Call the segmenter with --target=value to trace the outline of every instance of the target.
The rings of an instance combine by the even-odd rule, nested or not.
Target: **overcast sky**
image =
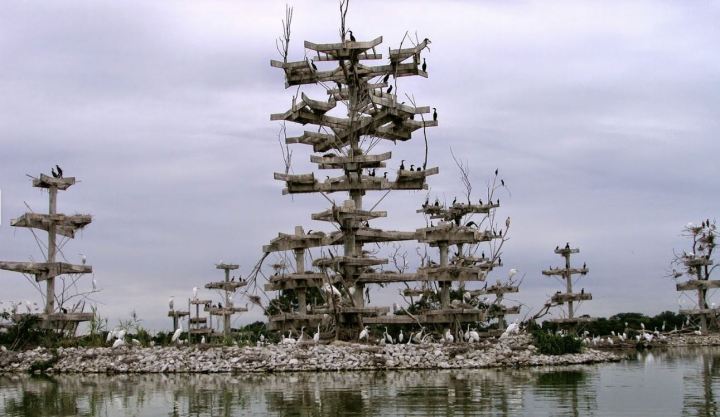
[[[398,45],[406,30],[432,40],[427,56],[429,79],[399,80],[399,94],[413,93],[419,104],[438,107],[440,126],[429,130],[430,166],[440,166],[440,174],[429,178],[430,195],[449,200],[462,192],[449,149],[468,160],[478,193],[497,167],[513,194],[503,194],[499,218],[512,217],[511,239],[503,250],[506,267],[492,274],[502,278],[512,266],[526,276],[517,299],[533,311],[560,286],[557,281],[540,275],[540,270],[561,261],[552,250],[568,241],[582,248],[577,263],[587,262],[591,272],[578,284],[595,295],[579,312],[601,316],[623,311],[654,313],[678,309],[678,296],[667,273],[673,250],[686,247],[680,233],[683,224],[717,216],[720,199],[717,160],[720,125],[720,7],[707,1],[681,2],[385,1],[353,1],[348,22],[359,40],[385,36],[379,53]],[[321,195],[284,196],[272,172],[284,170],[277,140],[279,125],[268,116],[288,109],[294,89],[285,90],[282,71],[269,67],[269,59],[278,59],[274,39],[280,35],[285,2],[67,1],[45,2],[7,1],[0,4],[0,188],[2,192],[0,260],[25,260],[42,258],[31,232],[10,227],[9,221],[26,211],[25,202],[36,212],[47,211],[47,194],[31,187],[27,174],[37,176],[57,163],[81,181],[58,197],[61,212],[93,214],[93,223],[63,248],[67,259],[77,263],[84,252],[103,291],[95,296],[100,314],[114,325],[135,310],[150,329],[169,328],[167,298],[187,299],[193,287],[222,276],[213,266],[219,260],[240,263],[245,276],[261,255],[261,247],[280,232],[291,232],[295,225],[328,230],[328,225],[309,221],[310,213],[328,208]],[[303,40],[337,42],[337,1],[295,1],[290,60],[304,58]],[[426,193],[396,191],[379,205],[389,216],[375,225],[400,231],[423,227],[423,218],[414,212]],[[0,300],[39,300],[39,295],[21,275],[2,271]],[[394,160],[422,161],[423,140],[381,146],[393,152]],[[295,145],[294,172],[307,172],[309,148]],[[393,289],[373,291],[373,303],[387,305],[397,300]],[[234,322],[239,325],[262,317],[255,308]],[[365,199],[372,205],[382,195],[374,191]],[[314,88],[307,92],[323,100]]]

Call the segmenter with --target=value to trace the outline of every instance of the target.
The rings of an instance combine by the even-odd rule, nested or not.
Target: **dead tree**
[[[83,261],[80,265],[68,263],[62,252],[62,246],[58,241],[58,237],[74,238],[76,231],[83,229],[92,222],[91,216],[82,214],[68,215],[57,212],[57,201],[58,191],[64,191],[76,183],[75,177],[62,177],[62,170],[59,174],[54,172],[53,177],[42,174],[37,178],[33,178],[32,186],[48,190],[49,202],[49,210],[47,214],[29,212],[11,221],[11,226],[45,230],[48,236],[44,262],[18,262],[0,261],[0,269],[18,272],[33,276],[37,283],[45,281],[45,291],[41,293],[45,301],[44,311],[39,315],[42,327],[64,331],[69,334],[74,334],[78,324],[93,319],[93,312],[83,312],[84,303],[80,301],[69,309],[63,304],[72,298],[66,295],[67,287],[63,285],[60,292],[57,292],[56,284],[59,279],[64,284],[65,275],[71,275],[71,288],[75,286],[80,275],[92,273],[92,267]],[[67,262],[62,262],[57,258],[62,258]]]
[[[708,219],[699,226],[689,223],[683,230],[685,236],[692,239],[692,247],[690,252],[684,251],[680,254],[676,254],[673,263],[673,278],[678,279],[685,275],[689,277],[688,281],[677,283],[676,291],[697,291],[697,308],[687,309],[681,309],[680,314],[696,317],[699,321],[700,332],[706,333],[709,327],[718,328],[718,318],[720,310],[711,300],[710,291],[720,287],[720,280],[712,280],[711,276],[716,266],[712,258],[717,238],[716,224]]]

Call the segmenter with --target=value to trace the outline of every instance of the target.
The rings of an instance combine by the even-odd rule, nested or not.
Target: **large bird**
[[[56,165],[55,167],[57,171],[58,178],[63,178],[63,171],[59,165]]]
[[[171,296],[169,299],[169,309],[172,311],[174,311],[174,296]]]
[[[360,332],[358,340],[361,341],[364,339],[367,341],[369,337],[369,327],[367,326],[365,326],[363,330]]]
[[[319,343],[320,337],[320,326],[319,323],[317,327],[317,331],[313,336],[313,340],[315,344]]]
[[[433,120],[436,121],[438,117],[436,108],[433,107]]]
[[[425,72],[427,68],[427,66],[425,58],[423,58],[422,71]]]
[[[350,41],[352,42],[356,42],[356,38],[354,36],[352,31],[350,30],[348,30],[349,35],[350,37]]]
[[[183,331],[182,332],[182,327],[180,327],[176,329],[172,336],[171,341],[173,343],[179,342],[179,339]]]

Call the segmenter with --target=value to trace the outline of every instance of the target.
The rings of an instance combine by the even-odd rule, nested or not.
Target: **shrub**
[[[582,343],[580,339],[570,335],[559,335],[551,334],[541,330],[537,330],[532,333],[539,352],[543,354],[556,355],[580,353],[582,348]]]

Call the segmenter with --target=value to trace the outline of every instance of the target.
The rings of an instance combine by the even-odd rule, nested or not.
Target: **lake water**
[[[373,416],[678,416],[715,416],[720,414],[720,348],[696,348],[640,353],[618,363],[570,367],[478,370],[271,374],[255,375],[70,375],[33,377],[26,375],[0,376],[0,415],[17,416]]]

